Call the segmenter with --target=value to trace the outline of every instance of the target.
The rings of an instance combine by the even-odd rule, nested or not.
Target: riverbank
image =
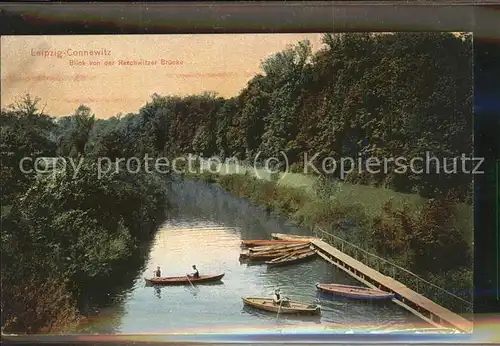
[[[312,182],[314,178],[296,174],[286,176],[281,180],[260,179],[250,174],[216,174],[204,172],[197,174],[189,174],[187,177],[217,184],[226,191],[263,207],[270,213],[276,213],[303,227],[320,227],[328,230],[337,236],[415,273],[434,284],[467,300],[472,302],[472,207],[457,203],[450,197],[439,200],[434,199],[428,200],[418,196],[398,193],[370,186],[355,185],[339,182],[328,183],[317,180]],[[411,288],[412,282],[402,282]]]

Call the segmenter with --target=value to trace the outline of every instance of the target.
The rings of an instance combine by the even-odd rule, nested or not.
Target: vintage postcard
[[[5,36],[1,37],[2,225],[2,332],[23,334],[72,333],[230,333],[311,331],[320,333],[471,332],[472,324],[473,175],[482,173],[482,160],[472,157],[473,132],[472,111],[473,88],[472,37],[467,33],[319,33],[309,34],[106,35],[70,36]]]

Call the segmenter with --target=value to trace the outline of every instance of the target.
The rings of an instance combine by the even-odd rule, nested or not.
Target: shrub
[[[10,333],[58,333],[69,332],[83,319],[79,315],[75,307],[76,303],[69,290],[65,282],[56,277],[40,277],[27,275],[18,280],[14,281],[6,277],[2,270],[2,325],[3,332]]]
[[[422,273],[439,270],[445,271],[471,264],[469,246],[459,231],[454,225],[453,220],[455,216],[455,202],[451,196],[441,199],[430,199],[418,213],[412,213],[406,204],[398,209],[394,208],[390,202],[386,204],[380,216],[373,220],[371,229],[372,241],[378,252],[384,255],[405,255],[411,257],[411,264],[414,271]]]

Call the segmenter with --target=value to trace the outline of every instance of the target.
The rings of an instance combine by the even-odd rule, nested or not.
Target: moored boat
[[[304,248],[311,245],[310,244],[309,242],[300,242],[302,243],[295,244],[275,245],[263,246],[259,246],[251,248],[248,249],[249,252],[268,252],[285,251]]]
[[[252,261],[269,261],[278,258],[282,257],[286,257],[292,254],[299,254],[311,251],[306,245],[304,248],[294,249],[286,251],[266,252],[248,253],[240,255],[240,259],[246,259]]]
[[[271,260],[275,258],[284,256],[288,254],[289,253],[284,252],[264,253],[256,253],[244,252],[240,254],[240,260],[257,261],[266,261]]]
[[[273,302],[273,299],[267,298],[256,298],[248,297],[246,298],[242,298],[245,305],[247,305],[259,309],[267,311],[272,312],[283,314],[300,314],[317,315],[321,314],[321,309],[320,305],[310,304],[294,301],[289,301],[280,305]]]
[[[306,249],[309,249],[310,245],[308,244],[303,244],[305,245],[296,246],[292,248],[288,248],[275,250],[259,251],[248,251],[250,256],[255,255],[280,254],[285,255],[285,254],[289,254],[294,252],[299,251]]]
[[[390,300],[394,298],[394,294],[392,293],[377,289],[373,289],[366,287],[345,285],[339,284],[325,284],[317,283],[316,286],[318,290],[329,293],[335,295],[349,298],[367,300]]]
[[[304,241],[311,242],[318,239],[316,237],[287,234],[281,233],[272,233],[271,236],[272,239],[283,241]]]
[[[150,279],[144,278],[147,284],[156,285],[183,285],[198,284],[216,282],[220,281],[224,276],[224,272],[223,274],[213,275],[202,275],[198,278],[193,278],[185,276],[170,277],[152,278]]]
[[[317,253],[313,250],[309,249],[305,250],[296,252],[280,257],[274,259],[266,262],[267,265],[272,266],[282,266],[297,263],[314,258],[315,254]]]
[[[259,246],[280,245],[287,245],[296,244],[307,243],[307,241],[301,240],[243,240],[241,243],[242,247],[247,247],[249,248]]]
[[[277,257],[283,256],[283,254],[279,253],[254,253],[244,252],[240,254],[240,260],[257,261],[264,261],[273,259]]]

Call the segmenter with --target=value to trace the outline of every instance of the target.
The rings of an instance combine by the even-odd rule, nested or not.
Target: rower
[[[289,298],[285,297],[282,298],[280,288],[277,288],[274,293],[273,302],[274,304],[282,306],[288,306],[290,305],[290,301]]]
[[[155,272],[154,273],[157,278],[160,278],[161,277],[161,273],[160,266],[157,266],[157,268]]]
[[[274,292],[273,303],[276,304],[280,304],[282,300],[281,299],[280,289],[278,287],[277,290],[276,288]]]
[[[197,270],[196,265],[193,265],[192,268],[193,268],[193,272],[189,276],[197,279],[198,278],[200,277],[198,269]]]

